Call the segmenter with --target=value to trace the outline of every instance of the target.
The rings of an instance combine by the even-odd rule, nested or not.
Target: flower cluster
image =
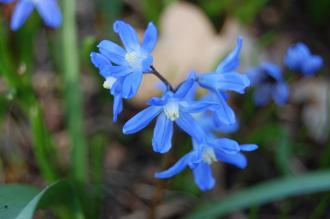
[[[286,103],[288,99],[289,95],[289,87],[287,83],[283,77],[282,71],[279,66],[268,61],[262,63],[258,66],[247,70],[246,73],[251,81],[252,86],[255,86],[255,90],[253,96],[254,101],[257,106],[264,106],[272,100],[278,105],[282,105]],[[315,74],[323,65],[323,61],[321,57],[317,55],[312,55],[310,51],[306,45],[302,43],[297,43],[288,48],[287,52],[284,59],[284,64],[290,69],[297,72],[302,74],[304,76],[310,76]]]
[[[322,67],[323,63],[323,61],[321,57],[317,55],[312,55],[310,51],[307,46],[303,43],[302,44],[301,42],[294,45],[289,48],[286,55],[284,59],[284,62],[287,67],[292,70],[300,73],[304,75],[305,76],[309,76],[313,75]]]
[[[276,65],[270,62],[264,62],[259,66],[255,68],[247,70],[247,74],[252,82],[252,85],[256,87],[253,96],[255,104],[259,106],[263,106],[267,104],[272,100],[278,105],[282,105],[286,103],[288,99],[289,93],[289,88],[286,82],[283,77],[281,69]]]
[[[239,56],[243,41],[239,36],[237,40],[237,46],[218,66],[215,71],[204,73],[191,72],[188,78],[175,88],[152,66],[153,58],[151,53],[157,42],[157,30],[153,24],[149,23],[144,35],[142,43],[139,42],[137,34],[130,25],[122,21],[116,21],[113,26],[114,30],[119,36],[123,44],[123,48],[111,41],[105,40],[98,45],[99,52],[91,52],[91,61],[99,70],[101,75],[104,79],[103,87],[109,90],[114,97],[113,114],[113,120],[116,121],[119,114],[122,110],[122,99],[128,99],[134,97],[137,92],[144,74],[154,74],[165,84],[162,97],[152,97],[148,102],[149,106],[131,118],[123,127],[123,134],[132,134],[138,132],[150,124],[152,120],[156,119],[152,142],[153,151],[160,153],[165,153],[171,150],[174,124],[189,135],[192,139],[192,151],[185,155],[169,169],[155,174],[155,178],[168,178],[175,175],[188,166],[193,172],[196,183],[201,190],[208,190],[213,188],[215,184],[210,165],[214,162],[221,161],[232,164],[240,168],[246,168],[247,161],[242,152],[256,150],[257,146],[253,144],[245,144],[241,145],[235,141],[227,138],[219,138],[215,133],[224,130],[234,130],[237,126],[235,114],[227,102],[229,95],[225,92],[232,91],[242,94],[250,84],[248,77],[237,72],[236,69],[239,64]],[[209,92],[202,98],[196,98],[195,92],[198,87],[205,89]]]
[[[32,12],[35,7],[46,25],[52,28],[56,28],[60,26],[62,21],[62,15],[56,0],[17,0],[15,8],[12,17],[10,25],[11,30],[16,30],[20,28],[24,23]],[[15,1],[16,0],[0,0],[0,3],[11,3]]]

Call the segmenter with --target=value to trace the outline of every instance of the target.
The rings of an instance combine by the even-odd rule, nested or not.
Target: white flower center
[[[125,58],[125,59],[132,68],[140,68],[142,63],[142,58],[140,53],[135,51],[130,52],[126,53]]]
[[[207,146],[203,151],[202,157],[203,161],[207,163],[208,164],[212,164],[213,162],[217,162],[217,159],[213,148]]]
[[[164,107],[164,111],[166,116],[172,121],[175,121],[178,117],[179,119],[179,105],[177,101],[170,100]]]
[[[109,76],[111,77],[107,77],[103,84],[103,87],[107,89],[111,89],[114,84],[117,80],[115,77],[113,77]]]

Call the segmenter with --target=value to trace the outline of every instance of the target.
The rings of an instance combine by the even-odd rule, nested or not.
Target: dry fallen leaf
[[[165,10],[161,16],[159,26],[159,39],[155,51],[153,52],[154,60],[154,65],[169,81],[175,85],[179,84],[191,70],[195,70],[199,72],[205,72],[213,70],[217,64],[218,60],[234,48],[236,44],[236,37],[243,34],[245,40],[244,49],[246,49],[246,44],[251,45],[253,47],[251,43],[245,43],[250,38],[241,32],[243,30],[237,22],[232,20],[227,21],[221,33],[217,34],[207,17],[198,7],[186,2],[177,2],[172,4]],[[155,87],[158,81],[153,75],[147,75],[144,78],[138,94],[133,100],[136,104],[143,104],[152,96],[157,94]]]
[[[329,81],[320,78],[316,79],[307,78],[303,79],[295,84],[292,89],[292,100],[297,103],[305,103],[302,114],[303,118],[302,118],[308,130],[309,135],[319,142],[324,142],[327,138],[329,134],[328,109],[328,101],[329,97],[328,94],[330,90],[330,85]]]

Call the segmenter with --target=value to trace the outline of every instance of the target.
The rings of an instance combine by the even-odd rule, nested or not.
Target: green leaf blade
[[[0,188],[0,218],[12,219],[17,218],[21,211],[25,208],[27,203],[31,200],[38,194],[40,190],[39,190],[34,187],[26,185],[12,184],[14,185],[1,185]]]
[[[330,171],[320,171],[294,177],[286,177],[266,182],[240,192],[238,192],[220,201],[217,201],[207,204],[203,207],[195,211],[186,217],[187,219],[210,218],[214,218],[245,208],[260,204],[262,204],[285,198],[310,193],[324,191],[330,189]]]
[[[31,186],[15,184],[13,185],[0,185],[0,219],[32,219],[34,214],[37,209],[42,208],[47,208],[61,206],[69,207],[71,211],[72,217],[70,218],[79,219],[84,219],[83,213],[80,208],[77,201],[77,197],[75,195],[71,185],[69,181],[63,180],[54,183],[40,191],[40,190],[36,188]]]

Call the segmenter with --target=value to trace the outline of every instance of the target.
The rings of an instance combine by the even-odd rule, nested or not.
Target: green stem
[[[75,0],[63,0],[63,25],[61,37],[62,49],[63,67],[66,104],[68,128],[71,139],[72,149],[72,165],[74,177],[76,181],[83,183],[87,181],[87,176],[86,172],[87,166],[87,148],[84,137],[83,130],[83,124],[82,120],[83,116],[82,107],[82,97],[80,88],[79,61],[75,20]]]
[[[34,151],[37,161],[38,165],[41,170],[43,177],[49,181],[55,181],[57,178],[49,162],[49,157],[46,155],[50,155],[47,152],[46,147],[51,145],[51,143],[49,137],[49,133],[48,133],[43,120],[41,109],[37,103],[34,104],[32,104],[29,108],[29,115],[30,123],[32,127],[32,133],[33,145],[35,145],[35,149]]]

